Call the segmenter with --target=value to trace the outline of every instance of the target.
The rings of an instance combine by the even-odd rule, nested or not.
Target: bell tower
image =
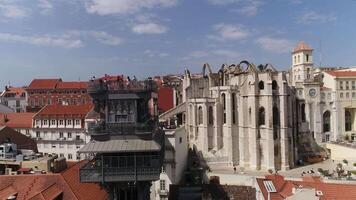
[[[299,82],[304,82],[305,80],[312,79],[313,63],[313,59],[312,55],[313,49],[308,45],[302,41],[297,44],[292,53],[292,85],[294,86]]]

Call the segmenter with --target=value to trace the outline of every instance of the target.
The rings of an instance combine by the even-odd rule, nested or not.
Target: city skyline
[[[353,57],[356,47],[352,37],[356,31],[352,26],[355,15],[352,11],[356,6],[356,2],[351,0],[336,4],[328,1],[276,0],[272,2],[253,0],[198,0],[193,3],[186,0],[88,0],[68,1],[35,0],[31,2],[19,0],[14,1],[0,0],[0,25],[0,66],[3,71],[0,75],[0,86],[7,84],[18,86],[29,84],[33,78],[61,78],[65,80],[88,80],[92,75],[99,76],[106,74],[124,74],[142,77],[172,73],[182,73],[185,68],[189,68],[192,72],[198,72],[206,61],[216,70],[222,63],[237,63],[245,58],[256,65],[270,63],[280,70],[287,70],[291,65],[291,52],[299,40],[303,40],[315,49],[314,58],[315,66],[319,66],[322,59],[322,66],[352,66],[356,61]]]

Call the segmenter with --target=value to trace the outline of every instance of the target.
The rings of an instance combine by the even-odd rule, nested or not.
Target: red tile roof
[[[71,105],[62,105],[54,104],[52,105],[48,105],[41,109],[35,116],[35,117],[40,116],[56,115],[60,116],[65,115],[77,115],[85,117],[90,110],[92,109],[93,105],[91,104]]]
[[[86,89],[88,84],[88,82],[59,82],[57,85],[57,89]]]
[[[60,82],[61,82],[61,79],[34,79],[27,88],[28,89],[55,89],[56,85]]]
[[[7,87],[3,94],[1,95],[10,94],[15,94],[16,97],[20,97],[24,92],[25,94],[25,89],[22,87]]]
[[[317,191],[320,191],[324,194],[321,196],[319,196],[321,200],[327,200],[331,199],[340,200],[349,200],[356,199],[356,185],[352,184],[344,184],[330,183],[326,183],[320,180],[320,177],[312,177],[308,176],[304,177],[302,181],[285,180],[283,176],[279,175],[269,175],[264,178],[258,178],[257,182],[262,193],[265,199],[268,199],[268,194],[263,182],[268,180],[272,181],[276,189],[276,192],[270,192],[270,200],[282,200],[289,196],[293,195],[293,188],[313,188]]]
[[[80,167],[81,167],[87,163],[88,162],[84,160],[84,161],[79,162],[68,169],[66,171],[62,172],[62,175],[65,180],[78,199],[95,200],[104,200],[109,198],[107,192],[97,184],[87,183],[80,183],[79,180],[79,171]]]
[[[327,71],[325,72],[331,75],[331,76],[340,77],[355,77],[356,75],[356,71]]]
[[[300,41],[297,45],[297,47],[295,47],[293,52],[296,52],[306,50],[313,50],[310,46],[302,41]]]
[[[0,113],[0,126],[7,126],[15,129],[18,128],[31,128],[32,126],[32,119],[35,114],[36,113]]]
[[[7,199],[11,195],[17,194],[17,199],[24,200],[22,199],[39,200],[52,200],[62,194],[62,199],[79,200],[104,200],[108,199],[108,193],[102,188],[98,184],[90,183],[79,183],[79,169],[86,161],[82,161],[74,165],[74,166],[59,174],[42,174],[20,175],[4,175],[0,176],[0,199]]]

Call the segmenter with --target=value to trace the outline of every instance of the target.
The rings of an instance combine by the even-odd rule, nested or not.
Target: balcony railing
[[[98,124],[90,125],[88,127],[88,133],[91,135],[102,135],[109,134],[113,135],[118,134],[134,134],[145,133],[149,133],[153,131],[155,127],[153,124],[133,123],[100,123],[102,124]]]
[[[160,167],[127,167],[123,168],[115,167],[103,167],[103,168],[96,166],[92,166],[88,163],[90,165],[86,165],[80,169],[80,182],[110,182],[133,181],[153,181],[159,179],[160,171]]]

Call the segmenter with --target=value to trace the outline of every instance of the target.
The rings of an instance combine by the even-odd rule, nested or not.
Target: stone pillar
[[[273,105],[272,96],[267,96],[267,103],[265,109],[266,113],[265,117],[266,121],[265,125],[266,143],[266,148],[268,148],[264,151],[267,153],[266,158],[266,168],[269,169],[275,170],[275,164],[274,147],[273,130],[272,126],[273,116],[272,117],[273,111]]]
[[[289,151],[288,134],[287,129],[288,131],[288,117],[289,115],[287,114],[288,110],[287,97],[285,96],[280,96],[280,106],[279,110],[280,114],[280,142],[281,152],[280,150],[281,156],[281,170],[288,170],[289,168]]]
[[[258,168],[260,158],[259,153],[260,150],[259,143],[257,140],[258,129],[258,125],[256,121],[256,118],[257,120],[259,116],[258,114],[258,110],[259,110],[257,102],[256,97],[252,96],[250,96],[248,102],[249,107],[251,107],[251,116],[255,117],[251,117],[250,126],[248,130],[249,158],[248,156],[249,162],[249,168],[255,170],[259,169]]]
[[[227,91],[225,94],[226,100],[226,122],[223,126],[223,142],[225,155],[223,156],[227,156],[229,164],[232,164],[232,154],[233,156],[232,149],[232,110],[231,91]]]
[[[206,101],[204,105],[202,105],[203,113],[203,122],[202,127],[203,125],[203,131],[200,131],[200,138],[202,142],[203,140],[202,148],[203,146],[202,150],[208,152],[209,142],[208,144],[209,138],[208,121],[208,106]]]
[[[239,129],[238,133],[239,157],[239,164],[241,167],[245,165],[245,155],[246,147],[244,143],[244,134],[245,128],[248,124],[248,106],[244,106],[247,104],[244,104],[244,98],[241,98],[238,102],[238,106],[239,110],[238,115],[238,121]],[[246,114],[247,112],[247,116]]]

